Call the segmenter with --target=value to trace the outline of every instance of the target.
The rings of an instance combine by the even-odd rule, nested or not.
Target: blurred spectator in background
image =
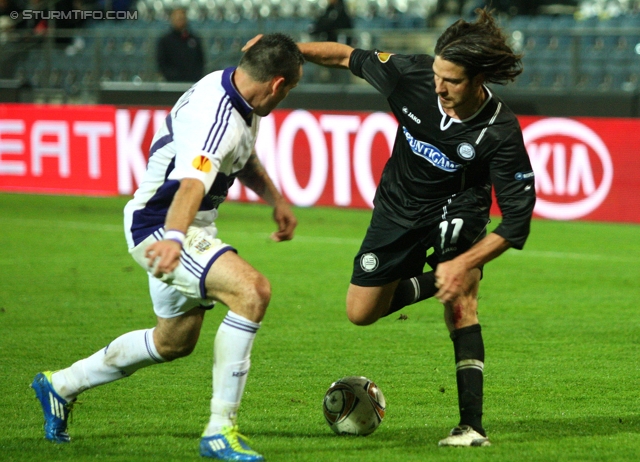
[[[352,28],[352,21],[345,7],[344,0],[328,0],[328,4],[326,9],[314,22],[309,28],[309,32],[315,41],[320,41],[339,42],[348,45],[352,43],[350,32]],[[314,69],[314,73],[310,75],[309,80],[322,83],[348,83],[350,80],[350,75],[338,69],[326,68]],[[342,31],[347,33],[339,33]]]
[[[189,30],[187,21],[186,10],[182,8],[177,8],[172,11],[170,18],[172,30],[159,39],[157,50],[157,59],[159,70],[167,82],[196,82],[203,76],[204,64],[204,56],[200,39]]]
[[[309,31],[316,41],[324,41],[341,42],[349,45],[351,41],[348,34],[344,40],[339,40],[338,32],[342,30],[346,31],[352,29],[352,20],[346,10],[345,5],[343,0],[328,0],[328,6],[324,12],[312,25]]]
[[[19,18],[13,17],[16,13],[20,14],[22,10],[14,0],[0,0],[0,79],[7,79],[12,78],[18,65],[22,60],[21,51],[17,44],[19,41],[19,36],[14,32],[21,26]]]

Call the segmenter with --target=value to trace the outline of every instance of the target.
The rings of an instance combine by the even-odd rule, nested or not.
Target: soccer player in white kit
[[[206,311],[218,300],[230,308],[219,328],[214,342],[213,391],[210,420],[203,433],[200,444],[200,455],[222,460],[261,461],[263,457],[247,445],[246,438],[239,432],[236,417],[250,366],[251,347],[270,299],[271,291],[269,281],[239,256],[231,246],[218,239],[215,224],[218,208],[236,177],[274,208],[273,216],[278,228],[271,236],[276,241],[291,240],[297,222],[289,206],[269,178],[253,150],[261,117],[268,115],[300,81],[304,60],[292,38],[282,34],[269,34],[250,44],[237,67],[211,73],[198,82],[179,99],[152,140],[147,170],[133,198],[125,207],[125,233],[131,255],[148,272],[150,291],[157,322],[154,328],[134,331],[120,336],[98,352],[61,370],[38,373],[32,384],[43,410],[45,419],[45,438],[58,443],[68,442],[67,422],[75,397],[88,389],[129,376],[139,369],[189,355],[196,345]]]

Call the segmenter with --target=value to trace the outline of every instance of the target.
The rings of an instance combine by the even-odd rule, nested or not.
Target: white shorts
[[[233,247],[216,238],[217,230],[214,225],[205,228],[197,227],[189,227],[184,240],[178,267],[171,274],[166,274],[159,278],[154,277],[149,262],[145,256],[146,247],[162,239],[164,235],[164,228],[159,229],[130,251],[133,258],[149,274],[149,285],[154,311],[158,317],[167,318],[177,317],[197,306],[211,307],[214,303],[211,299],[207,299],[206,294],[205,280],[210,268],[219,256],[230,250],[235,251]]]

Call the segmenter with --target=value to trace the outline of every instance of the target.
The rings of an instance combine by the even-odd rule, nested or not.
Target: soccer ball
[[[385,415],[386,403],[383,393],[373,381],[361,376],[351,376],[342,378],[331,384],[324,397],[323,404],[323,410],[325,418],[329,426],[337,435],[358,435],[365,436],[374,432],[379,426]]]

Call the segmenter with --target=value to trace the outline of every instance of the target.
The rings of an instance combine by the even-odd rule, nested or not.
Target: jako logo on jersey
[[[599,136],[587,126],[577,121],[563,118],[547,118],[535,122],[523,129],[523,136],[535,174],[538,196],[534,211],[541,216],[553,219],[575,219],[585,216],[599,207],[608,195],[612,184],[613,174],[613,164],[607,147]]]
[[[361,268],[366,272],[371,272],[377,269],[379,263],[378,259],[376,255],[372,253],[367,253],[362,255],[360,262]]]
[[[529,179],[534,177],[534,172],[527,172],[525,173],[519,172],[515,174],[514,177],[517,181],[521,181]]]
[[[475,156],[475,151],[472,145],[468,143],[465,142],[458,145],[457,152],[460,157],[465,160],[470,160],[474,158]]]
[[[422,123],[421,122],[421,119],[420,119],[411,112],[409,110],[406,106],[403,106],[402,110],[403,112],[404,113],[415,122],[418,124]]]
[[[376,54],[378,58],[381,63],[387,63],[392,55],[393,55],[393,53],[381,52],[377,52],[376,50]]]
[[[460,169],[462,165],[452,161],[436,147],[428,143],[423,142],[414,138],[403,125],[403,130],[406,138],[413,152],[419,156],[423,157],[436,167],[448,172],[453,172]]]
[[[201,155],[194,158],[194,159],[192,163],[193,167],[202,172],[207,173],[211,171],[212,167],[211,162],[206,156]]]

